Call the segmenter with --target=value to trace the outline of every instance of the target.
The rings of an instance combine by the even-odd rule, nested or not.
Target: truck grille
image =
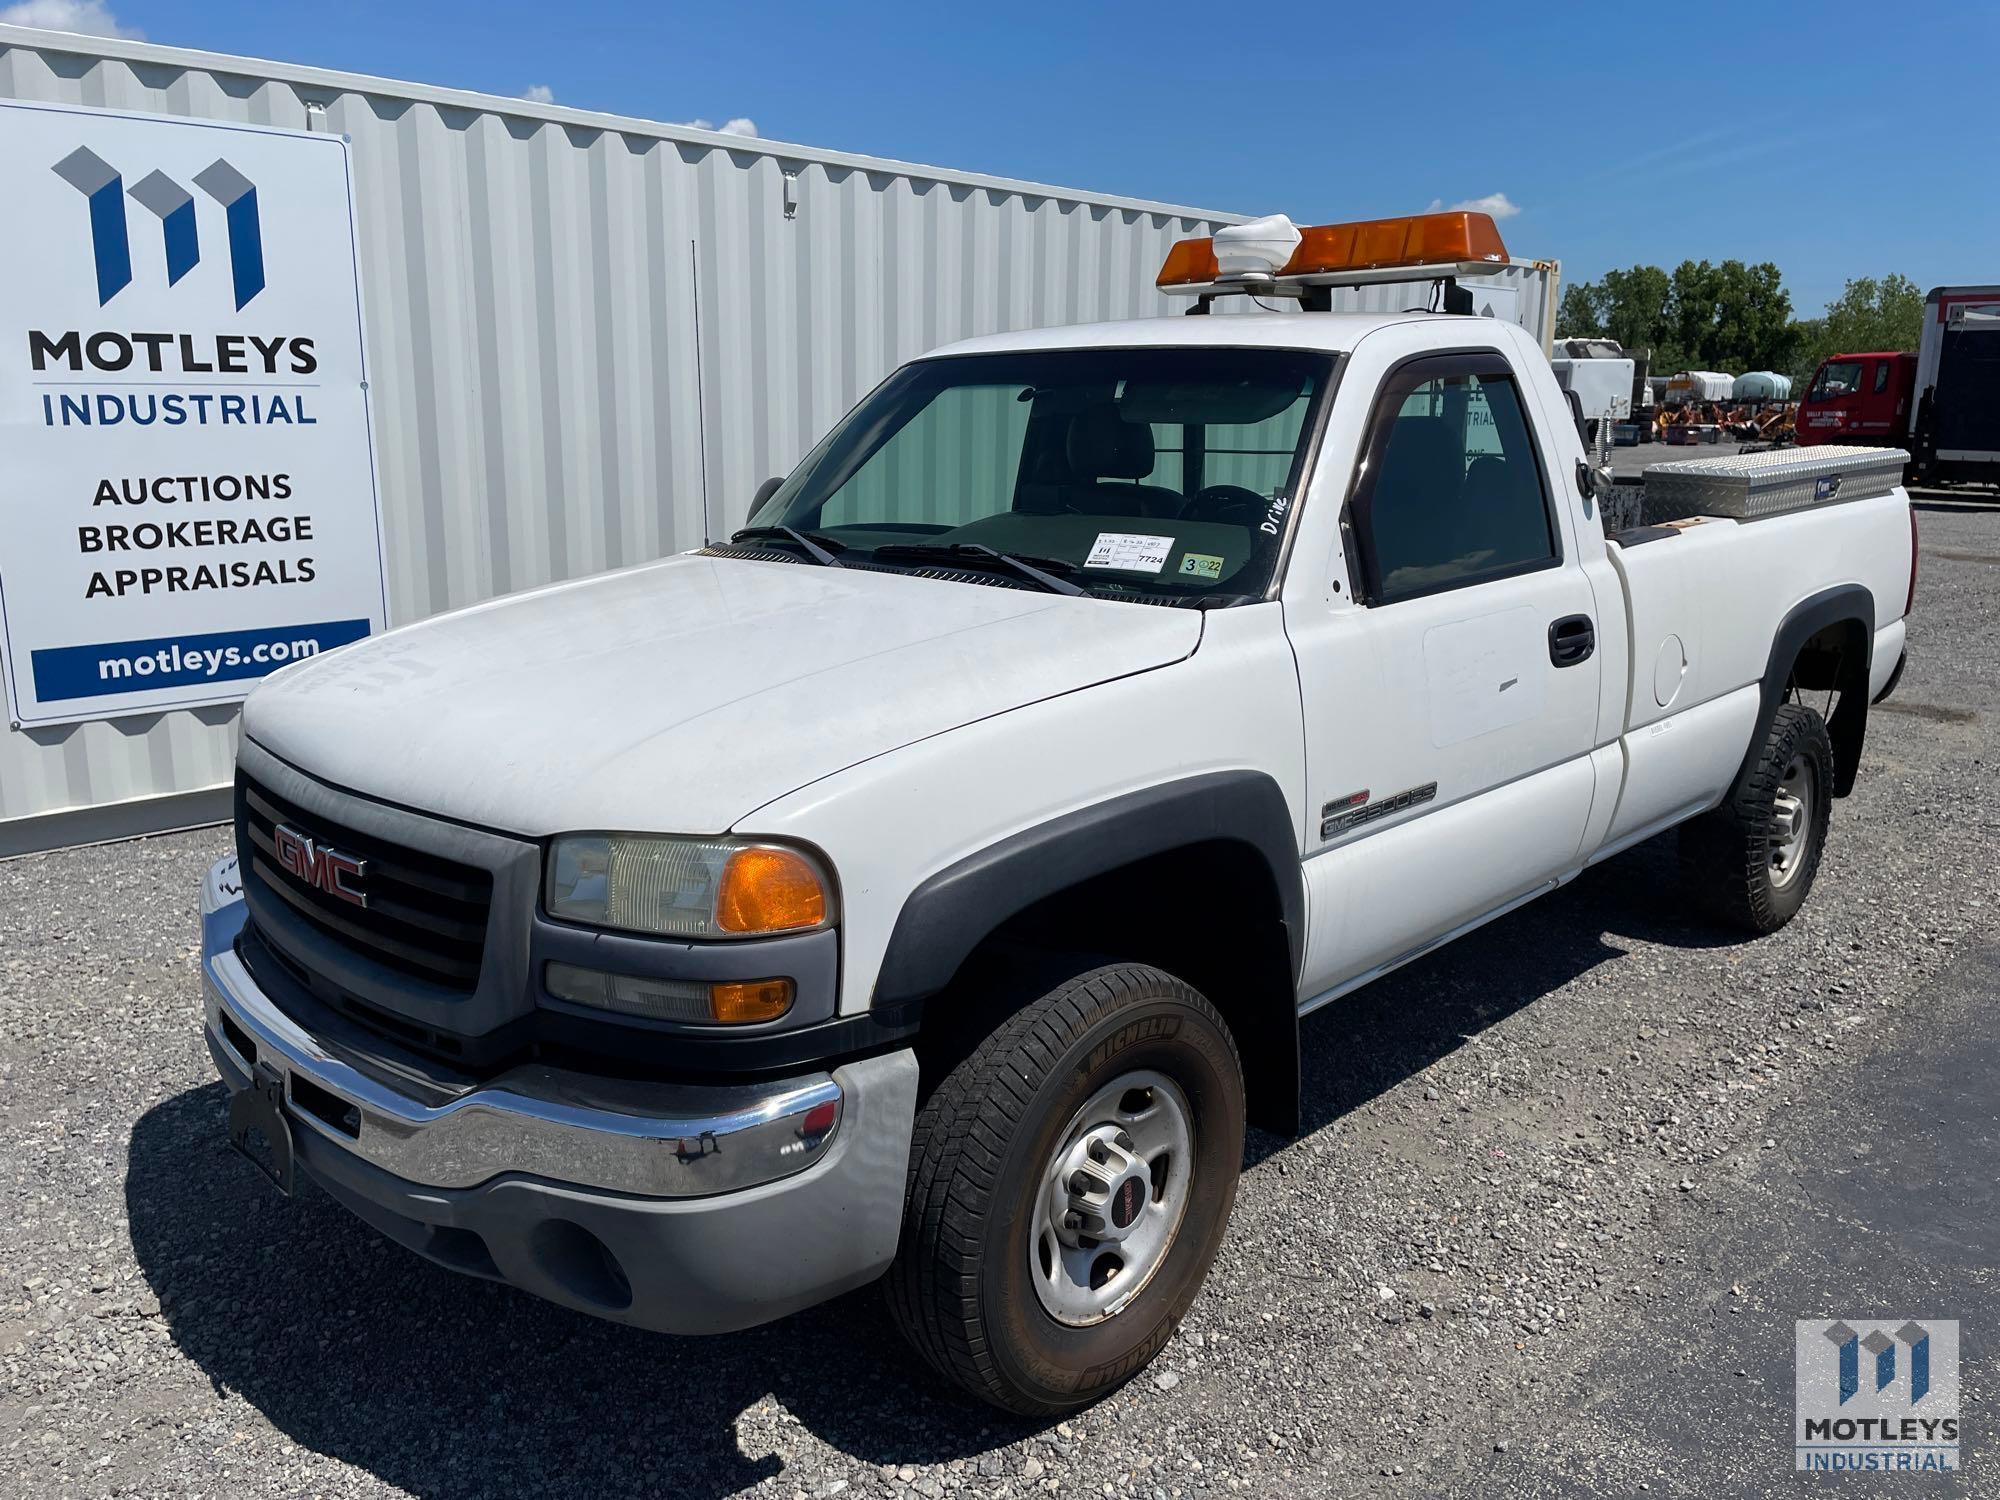
[[[492,897],[492,873],[412,850],[356,831],[294,806],[248,777],[238,775],[236,805],[237,838],[247,876],[320,933],[370,961],[448,989],[468,993],[477,986]],[[277,848],[278,827],[363,863],[364,906],[307,883],[281,866]]]

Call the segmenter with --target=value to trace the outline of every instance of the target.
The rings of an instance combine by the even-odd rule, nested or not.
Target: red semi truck
[[[1821,362],[1803,398],[1797,420],[1797,441],[1802,445],[1837,443],[1903,447],[1911,453],[1910,479],[1922,483],[1958,481],[2000,484],[2000,286],[1937,287],[1927,295],[1919,352],[1838,353]]]

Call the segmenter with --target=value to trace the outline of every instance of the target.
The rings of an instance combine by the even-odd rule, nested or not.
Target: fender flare
[[[1806,642],[1828,626],[1851,622],[1860,627],[1862,646],[1858,691],[1844,691],[1828,727],[1835,751],[1835,796],[1847,796],[1857,776],[1868,711],[1868,695],[1876,617],[1872,593],[1860,584],[1843,584],[1810,596],[1788,612],[1778,627],[1762,682],[1758,715],[1748,749],[1732,788],[1740,787],[1753,768],[1789,682],[1793,668]]]
[[[1222,841],[1248,845],[1268,866],[1281,908],[1294,985],[1303,959],[1305,895],[1296,821],[1276,780],[1263,771],[1236,770],[1202,774],[1125,794],[1018,832],[929,876],[910,893],[897,917],[873,990],[874,1009],[900,1008],[924,1001],[944,988],[981,941],[1010,918],[1062,890],[1146,858],[1201,843]]]

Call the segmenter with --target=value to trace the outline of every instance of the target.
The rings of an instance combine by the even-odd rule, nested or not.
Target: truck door
[[[1593,588],[1579,563],[1574,519],[1550,480],[1557,450],[1536,433],[1536,405],[1497,351],[1421,355],[1389,369],[1366,423],[1344,523],[1354,602],[1286,610],[1301,678],[1307,738],[1309,935],[1304,994],[1309,998],[1396,962],[1457,928],[1544,889],[1575,864],[1592,803],[1601,665],[1597,632],[1623,629],[1622,620],[1599,620]]]

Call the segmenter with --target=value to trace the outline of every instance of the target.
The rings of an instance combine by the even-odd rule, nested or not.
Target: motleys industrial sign
[[[236,700],[269,671],[382,630],[386,622],[380,517],[369,429],[347,146],[341,137],[210,122],[0,101],[0,195],[9,225],[0,258],[0,644],[12,723],[32,727]]]

